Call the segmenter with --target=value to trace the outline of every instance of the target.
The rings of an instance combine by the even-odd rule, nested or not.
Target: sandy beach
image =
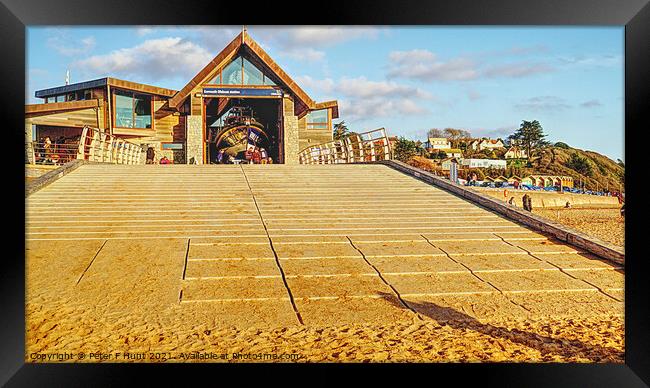
[[[585,208],[555,209],[546,209],[532,208],[534,213],[578,230],[618,246],[624,247],[625,229],[625,219],[621,217],[619,208]]]

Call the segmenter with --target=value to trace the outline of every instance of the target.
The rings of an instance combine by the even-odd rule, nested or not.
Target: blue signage
[[[214,87],[210,87],[208,88],[203,88],[203,95],[207,97],[215,96],[216,97],[264,97],[281,98],[283,94],[281,90],[270,88],[246,88]]]

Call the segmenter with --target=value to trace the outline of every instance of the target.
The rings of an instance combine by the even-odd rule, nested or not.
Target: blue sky
[[[574,147],[600,152],[615,160],[624,156],[624,27],[450,27],[282,27],[248,26],[249,33],[312,98],[318,101],[338,99],[341,119],[354,131],[386,127],[389,134],[424,140],[428,128],[465,128],[475,136],[504,137],[513,132],[523,120],[539,119],[550,141],[563,141]],[[179,90],[241,30],[241,26],[199,26],[193,27],[145,26],[97,28],[90,27],[29,27],[27,32],[27,68],[26,103],[35,103],[34,90],[64,85],[66,69],[70,70],[72,83],[108,76]]]

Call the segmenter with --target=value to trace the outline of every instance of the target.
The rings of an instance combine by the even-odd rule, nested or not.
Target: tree
[[[435,128],[431,128],[433,129],[429,129],[427,133],[428,138],[439,138],[444,137],[443,131],[440,131],[442,130]]]
[[[556,147],[564,149],[570,149],[570,146],[567,144],[563,142],[557,142],[553,145]]]
[[[404,162],[408,162],[412,158],[421,152],[421,145],[418,145],[419,142],[412,141],[407,139],[401,136],[396,143],[393,151],[395,159]]]
[[[532,157],[533,152],[550,144],[544,139],[547,136],[543,133],[543,129],[538,120],[528,121],[524,120],[516,132],[508,137],[509,141],[512,143],[522,144],[526,150],[529,157]]]
[[[461,129],[449,128],[445,128],[443,131],[444,138],[445,137],[451,141],[453,147],[458,148],[459,142],[464,139],[466,140],[471,137],[471,132]]]
[[[622,167],[625,168],[625,164],[621,159],[617,159],[617,164]]]
[[[573,153],[570,158],[565,164],[567,167],[572,169],[583,175],[591,177],[593,174],[593,167],[588,158],[582,157],[577,153]]]
[[[333,139],[336,140],[340,140],[350,135],[348,127],[345,125],[345,121],[342,121],[333,125]]]

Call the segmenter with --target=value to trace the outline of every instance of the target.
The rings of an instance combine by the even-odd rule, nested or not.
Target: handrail
[[[384,128],[379,129],[360,133],[352,134],[344,139],[331,141],[324,143],[308,147],[299,152],[299,160],[300,164],[333,164],[363,162],[372,162],[382,160],[392,160],[392,152],[389,139]]]
[[[62,165],[75,159],[118,164],[145,164],[146,159],[145,152],[140,145],[136,144],[106,133],[99,129],[85,126],[79,138],[64,143],[26,142],[26,163],[33,164],[39,164]]]

